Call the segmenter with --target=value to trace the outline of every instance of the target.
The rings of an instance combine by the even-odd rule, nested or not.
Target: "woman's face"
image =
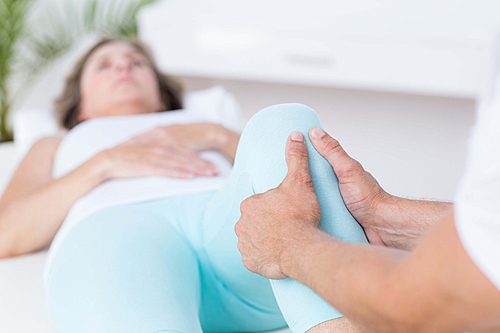
[[[116,41],[104,45],[95,50],[87,60],[84,66],[80,83],[81,97],[79,120],[83,121],[92,118],[107,116],[126,115],[155,112],[166,109],[161,100],[158,83],[151,65],[146,57],[139,51],[127,42]]]

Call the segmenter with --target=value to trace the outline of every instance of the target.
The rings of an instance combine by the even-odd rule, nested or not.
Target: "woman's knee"
[[[252,175],[255,192],[261,192],[279,185],[285,176],[287,171],[287,167],[285,159],[285,148],[288,136],[294,131],[299,131],[304,135],[311,155],[316,153],[308,137],[308,133],[311,128],[317,126],[321,126],[320,120],[314,111],[303,104],[281,104],[268,107],[260,111],[252,117],[246,126],[240,139],[233,172],[240,174],[248,172]]]
[[[307,131],[312,127],[321,125],[320,124],[319,118],[313,109],[305,105],[297,103],[289,103],[285,104],[280,104],[267,107],[259,111],[251,118],[246,127],[245,130],[249,129],[253,132],[268,133],[285,130],[286,132],[290,131]]]

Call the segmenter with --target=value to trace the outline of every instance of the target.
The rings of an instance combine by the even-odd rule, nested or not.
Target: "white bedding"
[[[56,333],[55,327],[51,324],[44,305],[43,286],[43,274],[48,256],[46,250],[35,253],[7,259],[0,259],[0,333]],[[3,192],[19,160],[36,140],[45,135],[52,135],[57,129],[52,116],[49,112],[41,110],[26,110],[16,113],[14,118],[15,136],[16,143],[6,143],[0,144],[0,194]],[[223,88],[218,86],[188,94],[184,100],[186,108],[200,111],[212,121],[220,123],[234,130],[240,129],[239,118],[239,108],[234,98]],[[287,329],[277,331],[281,333],[291,332]]]
[[[42,276],[47,257],[47,251],[43,251],[32,254],[24,255],[18,257],[0,260],[0,333],[57,333],[49,318],[44,306],[43,285],[43,280]],[[274,333],[290,333],[290,329],[282,329]],[[0,160],[2,157],[0,146]]]
[[[7,259],[0,259],[0,333],[57,333],[50,321],[44,306],[43,285],[43,272],[47,258],[47,251],[40,251],[40,252]],[[10,177],[16,162],[15,157],[16,153],[13,143],[2,143],[0,147],[0,193],[3,193],[4,187]],[[276,332],[282,333],[291,332],[287,329]]]
[[[43,273],[47,258],[47,250],[8,259],[0,259],[0,333],[57,333],[50,321],[44,305],[43,284]],[[4,188],[10,178],[16,163],[16,151],[13,143],[4,143],[0,145],[0,194],[3,193]],[[276,332],[282,333],[291,332],[287,328]]]

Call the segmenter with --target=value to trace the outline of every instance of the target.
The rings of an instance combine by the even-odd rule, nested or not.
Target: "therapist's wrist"
[[[376,218],[373,219],[372,229],[378,233],[383,244],[389,247],[400,248],[407,248],[407,244],[413,236],[408,232],[410,228],[406,221],[405,214],[409,202],[406,199],[391,195],[388,195],[378,202],[376,212]]]
[[[410,251],[419,244],[422,239],[432,227],[452,210],[452,203],[435,201],[417,200],[403,198],[394,196],[391,196],[380,205],[379,216],[378,231],[385,245],[396,248]]]
[[[286,242],[286,246],[284,247],[280,257],[280,269],[284,274],[297,280],[301,281],[304,274],[304,272],[311,270],[307,267],[315,264],[315,255],[314,253],[318,247],[318,244],[322,243],[331,239],[329,235],[317,228],[311,227],[312,228],[307,228],[296,233],[294,239]]]

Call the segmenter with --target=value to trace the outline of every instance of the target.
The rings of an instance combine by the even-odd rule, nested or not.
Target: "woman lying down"
[[[263,109],[250,120],[241,136],[189,110],[182,110],[180,90],[168,77],[159,72],[149,52],[140,42],[107,38],[96,44],[75,66],[55,107],[61,126],[69,130],[64,137],[47,137],[38,141],[20,164],[0,202],[0,257],[8,257],[33,252],[50,245],[45,277],[45,296],[50,317],[59,332],[147,333],[160,332],[254,332],[274,330],[288,326],[295,332],[355,332],[360,331],[308,288],[293,280],[270,280],[250,272],[243,266],[238,249],[234,226],[240,216],[240,204],[245,198],[278,186],[286,175],[285,146],[288,135],[296,129],[307,135],[310,128],[321,125],[311,108],[296,104],[279,105]],[[338,228],[337,235],[353,242],[366,242],[363,231],[344,207],[339,193],[330,194],[337,181],[331,167],[315,150],[310,149],[310,167],[324,217],[321,224]]]

